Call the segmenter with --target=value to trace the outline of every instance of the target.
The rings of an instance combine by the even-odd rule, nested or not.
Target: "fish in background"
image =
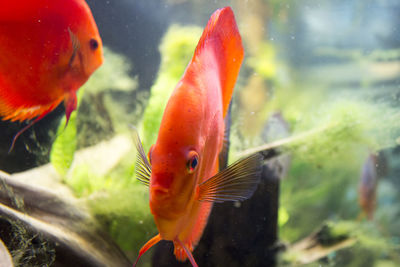
[[[77,101],[76,92],[88,79],[93,72],[102,64],[103,60],[102,42],[94,19],[87,3],[83,0],[17,0],[13,1],[5,0],[0,0],[0,116],[2,120],[19,121],[34,120],[16,134],[13,140],[10,151],[13,147],[15,142],[19,135],[54,109],[62,102],[64,102],[67,124],[71,113],[76,109]]]
[[[284,118],[280,111],[274,111],[269,117],[263,128],[261,133],[261,137],[265,144],[269,144],[277,140],[281,140],[290,136],[290,128],[288,122]],[[268,160],[268,163],[263,167],[269,169],[267,170],[273,174],[270,176],[278,177],[281,179],[285,179],[289,170],[289,167],[291,163],[291,155],[288,153],[283,153],[283,154],[272,158]],[[275,167],[279,165],[281,167]]]
[[[368,220],[372,220],[376,208],[377,188],[379,179],[382,175],[383,170],[384,166],[379,166],[384,164],[384,158],[382,158],[381,154],[376,154],[372,153],[368,155],[368,156],[362,168],[360,177],[358,190],[359,196],[359,204],[361,208],[364,215],[366,215]]]
[[[142,247],[134,266],[146,251],[161,240],[173,241],[174,253],[178,260],[184,261],[188,258],[193,266],[197,266],[192,254],[201,237],[214,202],[237,201],[249,198],[254,192],[260,179],[262,164],[262,155],[257,153],[241,159],[219,172],[219,153],[226,153],[225,133],[228,129],[223,121],[227,116],[235,83],[240,69],[244,54],[240,35],[238,31],[233,12],[229,6],[214,12],[202,34],[193,57],[173,92],[165,108],[156,142],[150,149],[147,157],[137,135],[138,160],[136,167],[138,178],[141,182],[149,186],[150,196],[150,209],[159,232]]]

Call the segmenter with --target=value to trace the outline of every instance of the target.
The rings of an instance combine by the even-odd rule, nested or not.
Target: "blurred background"
[[[135,153],[131,141],[123,140],[121,146],[130,148],[121,152],[118,145],[98,153],[106,156],[93,163],[73,163],[78,152],[125,135],[130,140],[128,124],[139,127],[146,152],[154,141],[165,102],[189,61],[203,29],[212,13],[218,8],[229,5],[233,8],[245,48],[245,58],[236,86],[233,100],[230,161],[237,159],[240,152],[286,137],[302,136],[279,150],[287,155],[280,178],[278,225],[277,233],[282,246],[277,265],[334,266],[399,266],[400,260],[400,71],[400,2],[395,0],[282,0],[234,0],[230,1],[176,0],[88,0],[105,46],[105,63],[80,90],[79,108],[69,126],[63,130],[63,105],[20,136],[12,153],[7,153],[13,136],[24,124],[0,121],[0,169],[9,173],[19,173],[51,162],[58,173],[61,183],[70,189],[73,196],[85,202],[90,211],[128,256],[132,260],[139,249],[156,231],[148,207],[147,189],[134,180]],[[93,170],[109,158],[115,152],[115,164],[99,173]],[[291,244],[308,238],[318,240],[306,249]],[[312,255],[308,250],[317,243],[323,247]],[[148,255],[143,264],[150,264]],[[264,266],[259,262],[253,266]]]

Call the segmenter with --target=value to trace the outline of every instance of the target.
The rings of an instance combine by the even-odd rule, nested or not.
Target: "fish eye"
[[[188,159],[189,158],[187,162],[187,169],[189,173],[193,173],[198,165],[199,161],[197,152],[193,151],[191,151],[190,150]]]
[[[89,43],[91,50],[96,50],[99,46],[99,44],[97,40],[93,38],[91,39],[90,39]]]

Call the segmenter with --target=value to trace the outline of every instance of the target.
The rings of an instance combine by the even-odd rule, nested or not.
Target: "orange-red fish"
[[[364,163],[360,177],[358,190],[359,196],[359,204],[362,210],[367,217],[368,220],[372,220],[376,207],[376,191],[377,189],[379,176],[378,175],[378,157],[376,154],[370,153]]]
[[[102,42],[95,22],[88,6],[84,0],[0,0],[0,116],[3,120],[20,121],[36,119],[16,135],[14,140],[33,123],[39,120],[54,109],[63,101],[65,106],[67,122],[72,111],[76,109],[76,91],[85,83],[89,77],[103,62]]]
[[[244,54],[240,35],[238,31],[233,12],[230,6],[214,11],[199,41],[192,59],[172,94],[165,109],[156,142],[150,149],[147,159],[138,137],[137,146],[139,152],[137,168],[139,180],[148,185],[150,192],[150,208],[157,226],[159,233],[144,245],[140,251],[136,264],[141,255],[160,240],[168,240],[173,242],[175,255],[178,260],[183,261],[189,258],[193,266],[197,265],[191,253],[201,237],[214,202],[245,200],[252,195],[259,181],[262,161],[261,155],[257,154],[240,160],[220,172],[218,159],[219,153],[224,150],[224,118],[227,114],[237,76],[240,69]]]

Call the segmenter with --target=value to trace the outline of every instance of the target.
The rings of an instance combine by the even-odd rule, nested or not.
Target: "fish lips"
[[[170,195],[170,190],[167,188],[161,185],[152,185],[150,189],[151,198],[155,200],[162,200],[169,197]]]
[[[174,176],[172,173],[165,172],[161,173],[155,173],[154,170],[150,179],[150,193],[151,197],[155,200],[162,200],[170,196],[171,192],[171,187]]]

